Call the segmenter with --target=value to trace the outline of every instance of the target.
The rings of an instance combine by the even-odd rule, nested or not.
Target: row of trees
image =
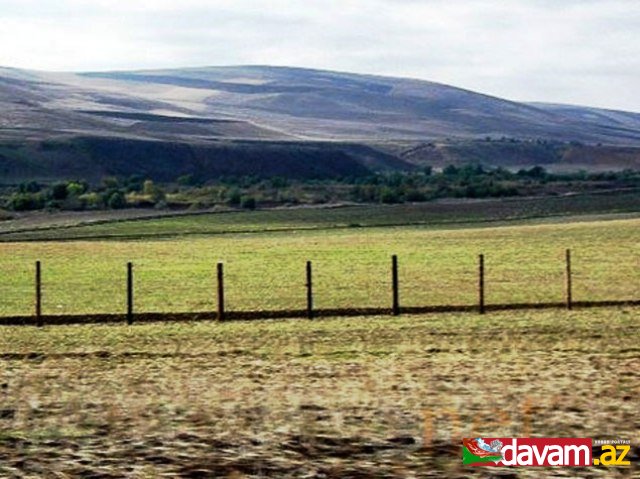
[[[113,177],[104,178],[99,184],[93,187],[85,181],[72,180],[46,184],[33,181],[20,184],[14,192],[8,195],[0,205],[10,210],[17,211],[42,210],[87,210],[120,209],[129,207],[156,208],[164,208],[168,207],[166,187],[162,187],[149,179],[134,176],[124,179],[120,179]],[[240,187],[225,188],[223,193],[217,200],[230,206],[251,209],[255,209],[257,204],[255,198],[246,195]],[[193,187],[184,187],[188,190],[196,189]]]
[[[43,184],[33,181],[19,185],[16,191],[7,198],[5,206],[9,209],[19,211],[45,209],[79,210],[90,209],[117,209],[124,208],[131,204],[146,206],[161,205],[166,196],[164,190],[151,180],[133,177],[122,181],[115,178],[105,178],[98,187],[93,188],[85,181],[64,181],[51,184]]]
[[[282,177],[262,178],[257,176],[221,177],[205,184],[190,175],[182,176],[172,183],[160,185],[149,179],[138,176],[123,178],[107,177],[94,186],[85,181],[74,180],[45,184],[32,181],[21,184],[0,197],[0,206],[17,211],[47,209],[75,210],[94,209],[117,209],[129,207],[205,207],[217,205],[254,209],[259,204],[270,205],[279,204],[316,203],[343,201],[391,203],[427,201],[444,197],[467,198],[492,198],[531,194],[552,194],[559,188],[565,188],[640,187],[640,172],[632,171],[593,173],[584,172],[560,174],[551,173],[539,166],[514,172],[501,168],[487,168],[480,165],[448,166],[438,172],[427,166],[418,171],[377,173],[366,176],[341,178],[329,180],[294,180]]]

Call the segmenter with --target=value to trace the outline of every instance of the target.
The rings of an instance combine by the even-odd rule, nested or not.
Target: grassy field
[[[404,477],[542,477],[537,469],[475,471],[461,467],[459,438],[485,435],[563,437],[627,438],[636,442],[632,469],[543,470],[545,477],[639,477],[638,456],[640,365],[638,309],[612,308],[577,311],[499,313],[482,317],[470,314],[295,321],[121,325],[0,328],[0,477],[93,477],[97,478],[208,477],[314,477],[337,478]]]
[[[390,255],[399,254],[401,305],[408,306],[476,304],[477,254],[486,254],[486,291],[488,303],[539,302],[562,302],[564,295],[564,254],[566,247],[573,250],[574,300],[619,300],[640,299],[638,268],[640,219],[623,220],[445,230],[422,227],[359,228],[203,236],[149,241],[97,241],[0,243],[0,315],[25,315],[33,312],[33,270],[36,259],[43,261],[44,314],[116,313],[125,310],[125,266],[127,261],[134,261],[137,311],[148,312],[215,311],[215,262],[225,261],[227,309],[243,311],[283,309],[305,309],[305,260],[314,261],[315,304],[317,308],[391,307]]]
[[[541,477],[537,470],[471,471],[461,466],[460,438],[480,435],[623,438],[635,441],[633,469],[545,470],[545,477],[640,477],[638,463],[640,368],[638,308],[620,307],[607,309],[503,312],[481,316],[471,313],[341,319],[237,322],[168,323],[0,328],[0,477],[184,478],[303,477],[334,478],[409,477]],[[565,221],[449,229],[421,225],[357,228],[293,228],[287,231],[234,232],[248,218],[265,218],[256,213],[221,229],[224,234],[160,235],[151,238],[0,243],[0,316],[30,314],[33,309],[33,262],[42,260],[45,314],[123,312],[125,307],[125,263],[135,262],[137,311],[215,311],[215,262],[224,261],[229,310],[302,309],[305,304],[304,269],[306,259],[314,260],[316,307],[390,307],[390,255],[399,254],[401,305],[475,304],[478,252],[486,255],[487,303],[563,301],[565,247],[573,248],[574,300],[640,299],[638,268],[640,219]],[[157,220],[164,232],[182,221],[205,221],[206,217]],[[101,226],[138,228],[155,220]]]
[[[456,227],[461,228],[500,224],[518,224],[531,221],[564,222],[569,216],[573,220],[591,218],[595,215],[613,215],[640,216],[640,191],[623,191],[557,196],[495,200],[444,201],[413,204],[333,207],[329,208],[292,208],[251,211],[232,211],[204,214],[186,214],[182,212],[173,217],[131,219],[131,215],[149,216],[150,211],[122,211],[120,219],[116,212],[99,212],[59,213],[51,215],[35,214],[13,220],[0,222],[0,242],[15,241],[91,239],[145,239],[208,235],[232,234],[242,232],[267,232],[364,228],[386,226],[419,226],[439,229]],[[163,216],[167,212],[157,212]]]

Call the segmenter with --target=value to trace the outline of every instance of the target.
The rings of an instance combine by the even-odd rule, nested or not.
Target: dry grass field
[[[480,315],[469,313],[278,321],[165,323],[0,328],[0,477],[30,478],[281,477],[335,478],[488,477],[542,477],[536,469],[474,471],[461,466],[460,438],[479,435],[512,436],[622,438],[634,440],[633,467],[624,469],[544,470],[544,477],[640,477],[638,466],[640,368],[639,307],[505,312]],[[444,230],[416,226],[228,234],[151,240],[0,243],[0,315],[30,314],[33,309],[33,261],[42,259],[45,314],[124,312],[125,261],[135,261],[137,311],[215,311],[214,264],[225,261],[228,307],[237,310],[304,308],[304,261],[314,260],[316,307],[390,306],[390,254],[399,254],[401,305],[475,304],[478,252],[486,255],[488,303],[562,301],[564,289],[564,250],[573,249],[574,300],[640,299],[638,272],[640,219]]]
[[[484,315],[469,314],[259,322],[161,324],[0,328],[0,477],[148,478],[157,477],[306,477],[329,478],[414,477],[542,477],[536,469],[475,470],[461,467],[459,438],[480,435],[627,438],[636,442],[632,469],[544,470],[544,477],[639,477],[638,456],[640,361],[638,309],[612,308],[583,311],[525,312]]]

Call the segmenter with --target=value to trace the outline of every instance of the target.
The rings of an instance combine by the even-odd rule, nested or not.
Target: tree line
[[[180,176],[170,183],[158,184],[151,179],[136,175],[126,178],[106,177],[96,184],[76,179],[49,183],[30,181],[0,189],[0,207],[15,211],[42,210],[93,210],[135,208],[203,208],[217,206],[250,209],[288,204],[315,204],[336,202],[379,203],[386,204],[429,201],[440,198],[493,198],[559,194],[609,188],[640,187],[640,171],[551,173],[541,166],[513,171],[502,168],[490,168],[477,164],[461,165],[450,165],[437,171],[429,165],[411,172],[380,172],[365,176],[336,178],[331,180],[295,180],[283,177],[235,176],[223,176],[215,180],[202,182],[192,175]]]

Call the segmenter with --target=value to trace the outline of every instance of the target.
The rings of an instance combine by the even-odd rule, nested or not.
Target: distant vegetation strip
[[[250,211],[164,213],[151,217],[104,220],[73,225],[41,226],[19,230],[0,231],[0,242],[60,240],[113,239],[136,239],[196,235],[213,235],[338,229],[413,226],[436,227],[495,225],[567,217],[583,217],[618,218],[622,215],[640,214],[640,191],[631,189],[621,191],[535,198],[441,202],[434,202],[394,205],[368,205],[316,208],[300,207]]]
[[[459,167],[452,164],[436,172],[430,165],[410,172],[389,172],[370,174],[339,175],[329,179],[293,179],[289,177],[239,176],[223,176],[209,180],[193,175],[182,175],[162,184],[140,175],[125,177],[105,177],[97,183],[76,179],[51,183],[32,181],[0,187],[0,206],[11,211],[80,211],[117,210],[126,208],[187,209],[199,210],[216,207],[230,207],[251,210],[261,207],[332,204],[350,202],[362,204],[395,204],[428,202],[439,198],[480,199],[558,195],[635,188],[640,188],[640,171],[557,173],[551,173],[539,166],[514,172],[501,168],[488,168],[478,164]]]

